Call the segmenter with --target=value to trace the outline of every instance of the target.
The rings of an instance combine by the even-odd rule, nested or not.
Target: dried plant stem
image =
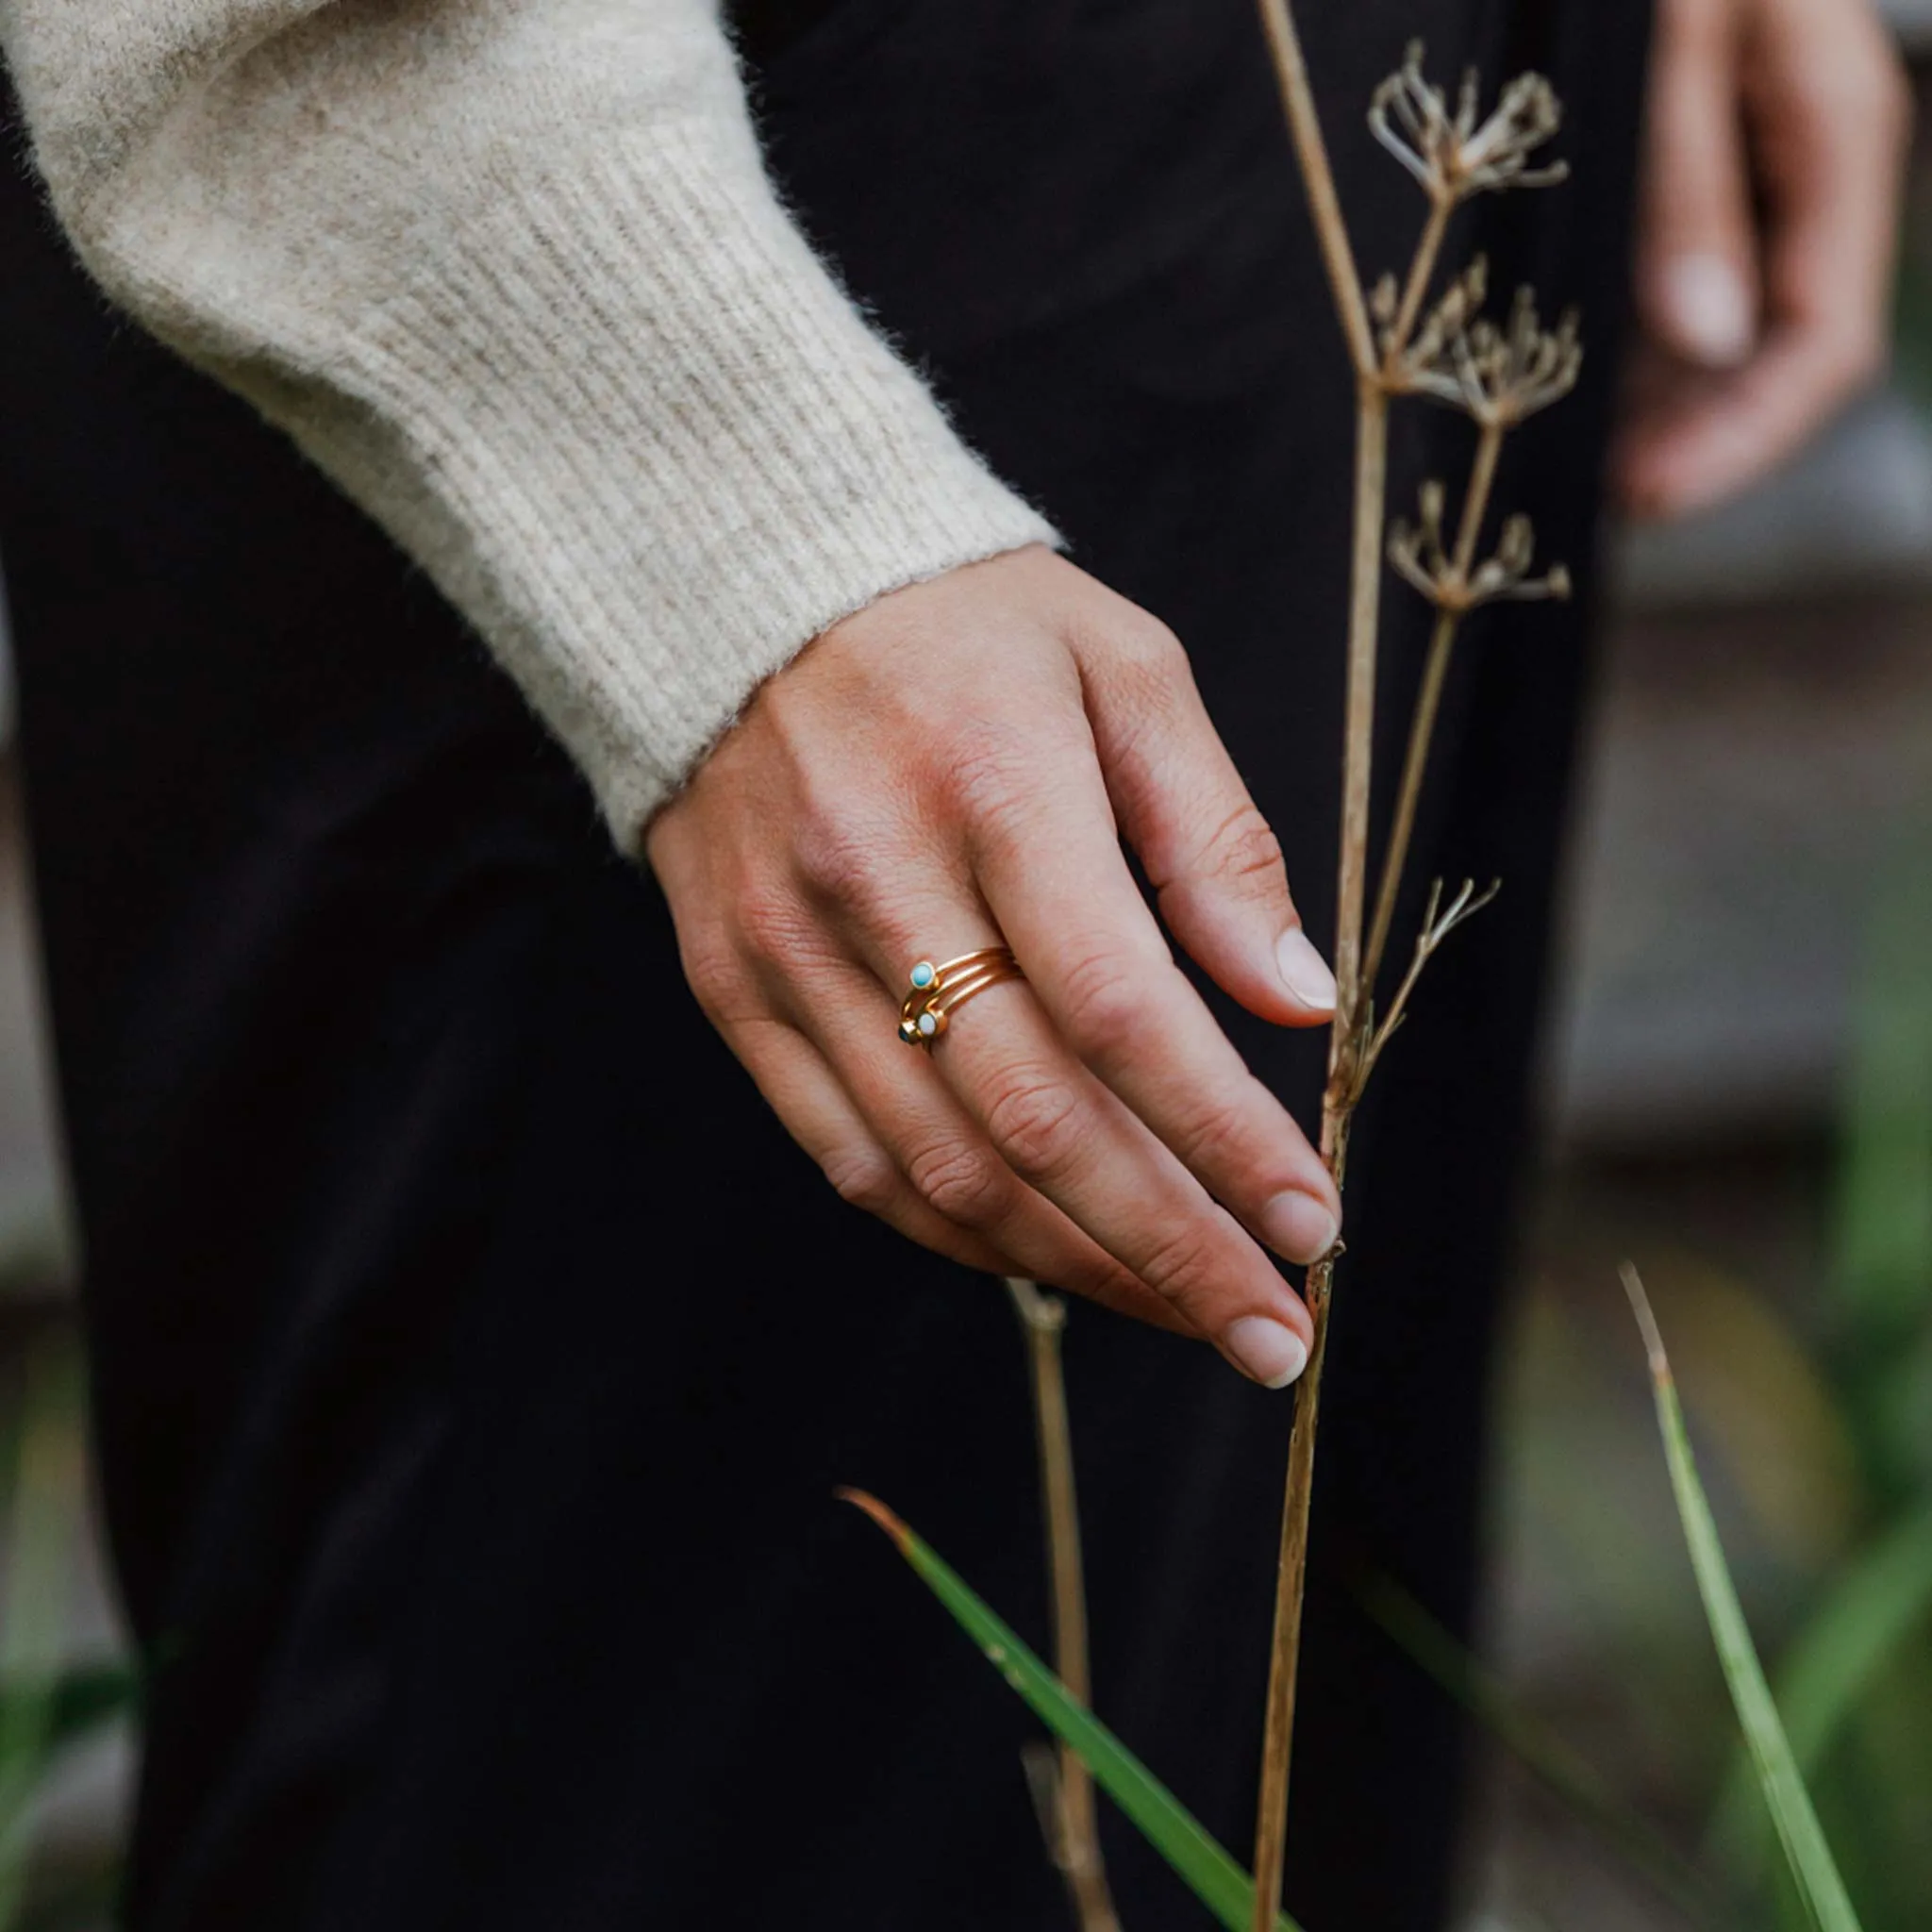
[[[1047,1562],[1054,1619],[1053,1657],[1056,1674],[1071,1694],[1090,1709],[1092,1702],[1080,1531],[1061,1348],[1066,1315],[1064,1304],[1024,1278],[1008,1277],[1008,1285],[1025,1337],[1030,1369],[1046,1537]],[[1062,1744],[1044,1816],[1051,1821],[1048,1850],[1064,1877],[1081,1932],[1120,1932],[1100,1849],[1094,1788],[1088,1769],[1070,1746]]]
[[[1386,952],[1453,649],[1464,610],[1445,606],[1438,611],[1412,720],[1401,784],[1379,883],[1376,907],[1361,970],[1366,988],[1374,989]],[[1482,429],[1457,539],[1454,560],[1457,575],[1467,585],[1492,491],[1504,432],[1499,425],[1486,425]]]
[[[1260,11],[1324,259],[1357,376],[1364,381],[1375,375],[1377,360],[1366,301],[1314,104],[1307,68],[1288,0],[1259,0]]]
[[[1445,193],[1431,196],[1430,211],[1405,286],[1391,336],[1391,345],[1406,345],[1410,340],[1431,283],[1456,202]],[[1397,348],[1392,346],[1381,364],[1385,384],[1392,388],[1396,379]]]
[[[1357,424],[1355,526],[1347,658],[1343,774],[1335,965],[1339,1002],[1331,1038],[1329,1086],[1336,1097],[1347,1090],[1346,1070],[1362,998],[1361,941],[1366,885],[1382,557],[1382,532],[1386,503],[1389,399],[1372,377],[1359,386]]]
[[[1533,157],[1560,123],[1560,108],[1546,80],[1527,75],[1507,83],[1487,119],[1481,118],[1474,76],[1466,78],[1455,107],[1424,76],[1420,42],[1374,94],[1370,129],[1424,188],[1429,209],[1406,275],[1365,291],[1341,207],[1290,0],[1257,0],[1309,208],[1357,382],[1357,441],[1335,963],[1338,991],[1323,1107],[1321,1152],[1339,1189],[1343,1182],[1352,1118],[1375,1060],[1401,1021],[1422,969],[1447,937],[1490,898],[1468,882],[1443,910],[1439,882],[1410,964],[1384,1018],[1374,1006],[1460,619],[1478,602],[1568,594],[1569,579],[1560,566],[1531,578],[1534,537],[1527,518],[1509,518],[1494,558],[1475,566],[1506,429],[1569,391],[1580,358],[1574,316],[1545,331],[1529,291],[1520,291],[1507,327],[1481,318],[1487,273],[1478,259],[1432,308],[1429,296],[1454,209],[1472,193],[1560,180],[1564,164],[1537,165]],[[1421,528],[1400,527],[1390,539],[1390,560],[1439,610],[1414,712],[1367,946],[1363,945],[1391,402],[1397,396],[1425,394],[1462,409],[1479,425],[1479,441],[1452,552],[1442,551],[1441,484],[1424,486]],[[1281,1528],[1255,1856],[1254,1932],[1274,1932],[1280,1903],[1314,1456],[1337,1249],[1308,1269],[1304,1291],[1314,1326],[1309,1358],[1296,1393]]]
[[[1338,992],[1323,1111],[1321,1150],[1339,1187],[1344,1175],[1349,1121],[1358,1090],[1374,973],[1363,957],[1383,538],[1386,522],[1389,408],[1404,350],[1422,312],[1455,202],[1447,195],[1435,196],[1379,356],[1288,0],[1259,0],[1291,134],[1357,379],[1356,460],[1335,965]],[[1313,1324],[1310,1357],[1296,1391],[1278,1556],[1254,1866],[1256,1932],[1273,1932],[1281,1901],[1310,1505],[1334,1260],[1331,1255],[1309,1268],[1303,1289]]]

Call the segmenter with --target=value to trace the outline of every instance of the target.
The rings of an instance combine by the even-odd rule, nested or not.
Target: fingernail
[[[1664,279],[1664,296],[1684,346],[1701,360],[1715,366],[1734,365],[1749,352],[1755,329],[1751,295],[1739,271],[1727,258],[1713,253],[1694,253],[1679,257],[1667,265]]]
[[[1234,1322],[1222,1337],[1223,1347],[1243,1373],[1266,1388],[1276,1390],[1286,1388],[1301,1375],[1308,1360],[1307,1347],[1291,1328],[1269,1317],[1249,1315]]]
[[[1278,970],[1290,991],[1303,1006],[1317,1011],[1333,1012],[1337,997],[1337,987],[1333,973],[1299,926],[1283,933],[1276,945]]]
[[[1269,1245],[1287,1259],[1301,1264],[1313,1263],[1330,1251],[1340,1231],[1337,1219],[1320,1200],[1301,1191],[1286,1191],[1274,1196],[1264,1205],[1259,1216],[1259,1227]]]

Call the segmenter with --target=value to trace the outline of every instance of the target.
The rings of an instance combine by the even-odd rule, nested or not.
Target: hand
[[[1648,337],[1616,466],[1624,498],[1640,513],[1673,516],[1709,505],[1765,475],[1794,451],[1883,366],[1909,100],[1901,65],[1870,0],[1659,0],[1638,264],[1638,301]]]
[[[891,594],[832,628],[768,685],[647,837],[649,858],[671,902],[687,974],[701,1004],[794,1136],[841,1193],[929,1247],[980,1270],[1031,1276],[1213,1342],[1254,1380],[1281,1387],[1307,1362],[1307,1312],[1256,1241],[1298,1262],[1325,1254],[1339,1229],[1340,1201],[1324,1168],[1283,1107],[1249,1072],[1175,963],[1122,854],[1124,834],[1156,888],[1165,924],[1219,984],[1258,1015],[1291,1026],[1327,1022],[1335,981],[1299,928],[1277,846],[1208,723],[1180,645],[1158,622],[1037,545]],[[898,1008],[911,965],[1005,941],[1027,974],[976,995],[929,1053],[897,1038]]]

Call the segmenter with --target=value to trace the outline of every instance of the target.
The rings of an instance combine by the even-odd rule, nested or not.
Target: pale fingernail
[[[1751,347],[1754,330],[1753,304],[1740,272],[1726,258],[1713,253],[1694,253],[1678,257],[1668,264],[1664,275],[1664,296],[1684,346],[1701,360],[1715,366],[1732,365],[1743,358]]]
[[[1288,1326],[1267,1316],[1248,1316],[1234,1322],[1222,1337],[1223,1347],[1239,1367],[1254,1380],[1270,1389],[1285,1389],[1301,1375],[1307,1362],[1307,1349],[1299,1337]]]
[[[1336,1218],[1318,1198],[1299,1191],[1287,1191],[1271,1198],[1259,1212],[1258,1224],[1265,1240],[1275,1252],[1291,1261],[1307,1265],[1320,1259],[1333,1247],[1340,1228]]]
[[[1277,967],[1290,992],[1304,1006],[1315,1011],[1331,1012],[1336,1006],[1337,987],[1333,973],[1299,926],[1284,932],[1276,943]]]

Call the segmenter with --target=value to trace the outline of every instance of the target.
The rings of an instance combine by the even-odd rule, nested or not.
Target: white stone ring
[[[1011,951],[1004,946],[982,949],[939,965],[921,959],[910,972],[910,989],[902,1004],[899,1032],[902,1041],[918,1047],[929,1047],[946,1031],[951,1011],[977,993],[1002,981],[1024,977]]]

